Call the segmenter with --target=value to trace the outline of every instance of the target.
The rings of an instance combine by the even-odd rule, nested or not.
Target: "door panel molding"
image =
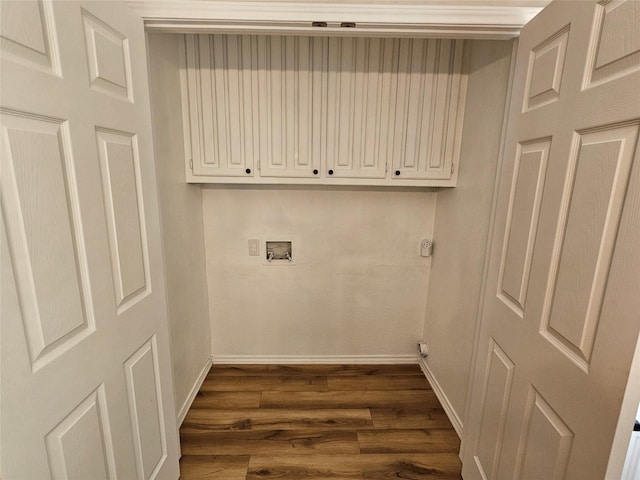
[[[103,197],[108,229],[117,314],[121,313],[151,293],[147,240],[140,174],[138,140],[135,134],[96,127],[96,139],[100,163]]]
[[[103,383],[82,401],[57,425],[45,437],[52,474],[54,480],[63,480],[71,478],[116,479],[116,467],[104,386]],[[95,462],[101,456],[104,462]]]
[[[97,91],[133,102],[133,96],[129,44],[129,40],[121,33],[83,8],[81,12],[83,22],[85,43],[91,88]]]
[[[17,2],[10,7],[5,3],[0,4],[2,27],[2,34],[0,38],[0,50],[5,57],[30,68],[31,68],[60,77],[62,76],[59,48],[53,9],[52,0],[40,0],[36,2]]]
[[[547,168],[552,141],[551,137],[519,143],[517,148],[503,244],[500,272],[498,282],[498,297],[521,318],[523,317],[530,271]]]
[[[124,364],[130,416],[133,428],[137,470],[139,480],[145,480],[155,478],[167,456],[167,447],[166,434],[163,421],[164,415],[164,410],[160,388],[159,368],[157,353],[157,341],[155,335],[138,349]]]
[[[530,386],[524,421],[523,431],[516,461],[516,471],[515,480],[536,478],[550,480],[564,480],[573,444],[574,434],[546,400],[534,387]]]
[[[637,27],[629,28],[629,22],[634,22],[639,15],[640,3],[634,1],[608,0],[600,3],[597,7],[590,43],[582,88],[587,89],[630,74],[640,70],[640,34]],[[636,34],[629,39],[628,31]],[[624,32],[627,37],[620,36]]]
[[[511,391],[515,369],[515,365],[493,338],[491,338],[486,366],[481,404],[481,409],[483,413],[480,423],[477,447],[477,451],[474,455],[474,460],[482,478],[487,480],[496,478],[504,434],[504,427],[508,410]]]
[[[577,132],[574,137],[562,195],[562,201],[551,261],[548,284],[543,306],[541,334],[558,348],[583,371],[588,372],[590,361],[619,224],[640,128],[640,122],[606,126]]]
[[[13,257],[24,324],[32,365],[34,372],[91,334],[95,329],[95,323],[73,157],[71,136],[67,120],[0,108],[4,141],[2,169],[4,173],[2,197],[11,252]],[[55,257],[48,257],[49,248],[56,251]]]
[[[566,26],[531,50],[529,60],[523,108],[523,113],[549,104],[559,100],[567,47],[570,33],[570,24]]]

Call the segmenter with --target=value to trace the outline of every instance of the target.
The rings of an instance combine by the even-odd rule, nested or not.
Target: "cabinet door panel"
[[[319,177],[322,127],[322,75],[327,39],[312,37],[294,37],[262,36],[257,38],[257,62],[258,89],[257,102],[259,114],[258,124],[260,176],[297,177]]]
[[[187,35],[186,42],[187,81],[188,85],[189,119],[191,134],[191,149],[194,175],[239,176],[252,176],[254,160],[253,131],[253,114],[252,93],[256,82],[252,44],[255,45],[255,37],[232,35]]]
[[[462,114],[464,106],[465,78],[462,74],[463,58],[463,42],[459,40],[441,40],[401,39],[400,43],[398,65],[397,107],[395,121],[393,178],[436,179],[447,179],[452,177],[453,171],[452,165],[459,154]]]
[[[387,154],[387,147],[389,140],[389,116],[383,117],[383,113],[394,101],[390,75],[394,68],[394,58],[397,51],[397,40],[389,39],[343,38],[330,38],[329,42],[328,89],[327,97],[328,119],[327,144],[327,169],[335,177],[384,178],[386,174]]]

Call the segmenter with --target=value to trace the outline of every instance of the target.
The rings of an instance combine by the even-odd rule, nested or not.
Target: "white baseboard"
[[[178,416],[178,426],[181,426],[191,406],[207,375],[212,365],[211,359],[208,359],[206,363],[197,378],[190,392],[179,411]]]
[[[430,384],[453,426],[459,438],[462,438],[463,432],[463,424],[448,398],[444,392],[424,359],[419,358],[418,363]]]
[[[294,355],[222,355],[212,354],[212,360],[214,364],[271,364],[275,365],[280,364],[413,364],[417,363],[415,354],[399,355]]]

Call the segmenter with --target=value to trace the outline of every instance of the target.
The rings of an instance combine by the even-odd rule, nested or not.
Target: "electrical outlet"
[[[259,256],[260,254],[260,240],[258,239],[249,239],[248,242],[249,255],[252,256]]]
[[[420,255],[424,257],[428,257],[431,256],[432,252],[433,243],[429,240],[424,238],[421,242],[420,251]]]

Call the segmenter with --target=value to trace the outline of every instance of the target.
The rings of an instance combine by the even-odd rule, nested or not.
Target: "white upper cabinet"
[[[392,39],[366,38],[345,38],[329,38],[329,53],[327,105],[328,109],[327,148],[327,175],[339,178],[363,178],[380,179],[385,178],[387,161],[391,152],[392,138],[389,134],[393,131],[393,108],[395,102],[391,101],[394,60],[397,55],[397,41]]]
[[[183,110],[185,125],[185,142],[188,146],[187,157],[191,160],[193,176],[246,177],[253,176],[256,145],[254,130],[254,117],[257,112],[252,101],[257,83],[257,65],[252,57],[252,44],[256,42],[254,37],[230,35],[221,36],[205,35],[187,35],[185,39],[186,45],[186,88],[183,92],[184,105]]]
[[[257,159],[260,165],[260,176],[265,177],[319,177],[321,165],[322,76],[324,71],[324,62],[326,47],[326,39],[316,37],[272,36],[254,36],[257,47],[257,87],[254,103],[257,108],[256,125],[259,144]]]
[[[462,76],[463,41],[442,40],[402,39],[400,44],[394,139],[393,160],[393,178],[430,179],[450,179],[459,155],[466,78]]]
[[[462,40],[206,34],[184,35],[184,61],[182,66],[183,110],[187,156],[187,181],[195,183],[243,183],[423,186],[455,186],[457,174],[453,166],[457,164],[466,86]]]

